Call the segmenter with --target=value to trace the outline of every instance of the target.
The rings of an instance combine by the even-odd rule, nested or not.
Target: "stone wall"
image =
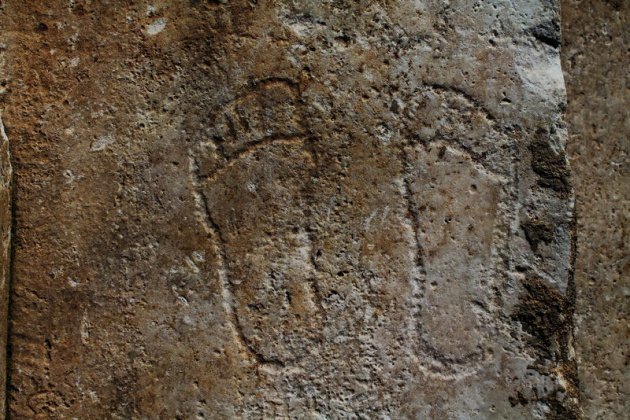
[[[2,3],[5,92],[1,104],[15,172],[8,410],[14,418],[202,418],[218,417],[485,418],[579,418],[577,359],[573,347],[575,228],[573,192],[567,159],[566,100],[560,62],[560,13],[557,1],[245,1],[95,1],[45,2],[27,0]],[[587,334],[578,333],[578,345],[589,349]],[[581,332],[596,316],[578,319]],[[584,267],[577,264],[576,282],[583,282]],[[569,113],[574,128],[578,111]]]
[[[581,1],[565,0],[563,4],[563,64],[568,92],[569,149],[577,194],[578,236],[576,271],[577,304],[576,309],[576,349],[578,354],[581,397],[585,417],[591,419],[626,418],[630,410],[630,333],[628,325],[630,282],[629,241],[630,217],[630,151],[629,84],[630,6],[626,1]]]

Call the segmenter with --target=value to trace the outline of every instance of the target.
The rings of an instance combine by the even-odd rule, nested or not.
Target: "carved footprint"
[[[490,318],[485,283],[493,274],[492,249],[502,187],[501,174],[509,169],[486,170],[482,156],[490,156],[503,150],[506,137],[492,129],[492,123],[476,105],[462,95],[443,88],[425,90],[414,107],[430,122],[413,115],[404,122],[406,134],[424,140],[424,144],[402,147],[402,162],[388,145],[369,150],[360,145],[354,153],[357,184],[358,192],[373,180],[382,184],[365,194],[367,204],[352,217],[362,221],[356,226],[347,226],[350,231],[364,231],[360,272],[370,273],[370,292],[358,286],[357,293],[371,297],[373,307],[387,307],[402,283],[409,282],[406,310],[401,306],[390,315],[409,327],[412,347],[440,373],[445,367],[468,371],[481,362],[487,350],[487,323]],[[219,237],[226,272],[225,291],[235,327],[244,347],[260,362],[283,365],[304,357],[322,334],[324,322],[313,260],[313,242],[309,232],[309,216],[305,212],[312,204],[310,178],[316,168],[306,135],[296,87],[288,81],[268,80],[228,105],[215,121],[215,138],[197,155],[199,192],[203,198],[208,219]],[[448,106],[463,115],[453,116],[438,104],[442,100],[457,102]],[[339,330],[351,335],[361,334],[344,323]],[[479,138],[479,133],[496,133],[498,140]],[[328,333],[335,330],[333,314],[326,326]],[[406,180],[401,184],[394,178],[401,172]],[[332,258],[329,265],[339,265]],[[368,308],[356,308],[361,313]]]
[[[304,356],[318,334],[319,310],[313,286],[315,270],[312,260],[312,246],[304,209],[308,208],[308,190],[314,163],[307,146],[294,87],[287,81],[270,80],[259,84],[255,89],[227,106],[215,123],[217,133],[215,140],[216,148],[210,147],[198,158],[200,179],[198,185],[206,207],[207,216],[220,240],[227,279],[224,285],[235,325],[243,344],[259,363],[284,364]]]
[[[418,113],[407,130],[422,141],[405,149],[409,172],[407,180],[408,197],[410,212],[415,220],[417,247],[422,253],[422,278],[412,299],[416,322],[420,352],[432,360],[432,369],[442,373],[471,374],[492,351],[493,339],[490,332],[497,331],[494,297],[490,291],[501,284],[496,265],[497,251],[506,240],[496,235],[507,230],[508,217],[515,209],[505,208],[506,187],[510,181],[510,167],[491,167],[493,161],[510,161],[497,158],[497,154],[510,152],[511,139],[495,127],[493,118],[469,98],[458,92],[440,87],[428,89],[416,99],[414,110]]]

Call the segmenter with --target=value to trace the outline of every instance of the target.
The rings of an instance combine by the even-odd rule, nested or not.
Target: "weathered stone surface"
[[[10,412],[16,417],[140,418],[287,417],[479,418],[578,417],[576,375],[571,343],[573,299],[571,268],[572,193],[565,154],[564,91],[559,55],[559,16],[556,2],[386,1],[135,2],[78,0],[50,5],[37,1],[7,2],[4,10],[11,63],[5,108],[16,171],[16,234],[13,278]]]
[[[12,169],[10,159],[9,146],[9,142],[4,129],[1,114],[0,116],[0,398],[6,401],[7,375],[8,321],[8,315],[10,295],[11,238],[12,224],[12,207],[11,203],[12,191]],[[0,411],[0,418],[4,418],[5,410]]]
[[[630,6],[626,1],[598,1],[582,2],[567,0],[563,2],[563,64],[569,97],[567,114],[570,137],[570,152],[576,188],[578,220],[578,240],[575,278],[577,291],[576,314],[577,323],[576,346],[579,363],[581,398],[585,417],[595,419],[627,418],[630,411],[630,373],[629,362],[630,334],[628,325],[630,270],[629,260],[630,248],[628,233],[630,229],[630,163],[628,157],[630,153],[630,120],[628,110],[630,95],[628,82]]]
[[[7,137],[2,117],[2,110],[0,106],[0,399],[3,403],[0,412],[0,418],[5,419],[5,407],[7,383],[7,359],[8,337],[8,317],[10,294],[11,237],[12,227],[12,169],[9,148],[9,141]],[[6,81],[5,77],[7,60],[5,44],[0,44],[0,99],[6,91]]]

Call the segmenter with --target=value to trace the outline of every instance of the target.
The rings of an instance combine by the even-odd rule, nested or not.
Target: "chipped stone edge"
[[[12,203],[13,189],[13,172],[10,151],[10,143],[2,118],[2,110],[0,110],[0,204],[6,207],[0,209],[0,327],[0,397],[2,404],[0,411],[0,419],[8,418],[8,403],[7,392],[9,368],[9,328],[10,285],[12,254],[13,207]]]

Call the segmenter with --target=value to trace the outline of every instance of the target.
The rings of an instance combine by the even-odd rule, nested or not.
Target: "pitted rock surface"
[[[630,3],[619,0],[604,0],[586,3],[572,0],[562,1],[563,53],[563,65],[569,98],[567,120],[570,136],[569,149],[575,184],[578,219],[575,279],[577,293],[576,304],[576,351],[579,362],[580,396],[585,418],[600,419],[624,419],[630,411],[630,361],[627,350],[630,346],[630,329],[628,324],[630,283],[630,266],[628,258],[630,254],[630,184],[627,179],[630,172],[630,122],[628,107],[630,100],[628,81]]]
[[[576,363],[571,345],[574,290],[571,275],[573,195],[566,155],[565,96],[559,56],[559,13],[556,1],[273,1],[79,1],[49,5],[34,1],[4,4],[5,40],[14,59],[7,69],[9,93],[3,101],[17,179],[13,273],[10,412],[16,417],[208,418],[213,417],[388,418],[578,418]]]

